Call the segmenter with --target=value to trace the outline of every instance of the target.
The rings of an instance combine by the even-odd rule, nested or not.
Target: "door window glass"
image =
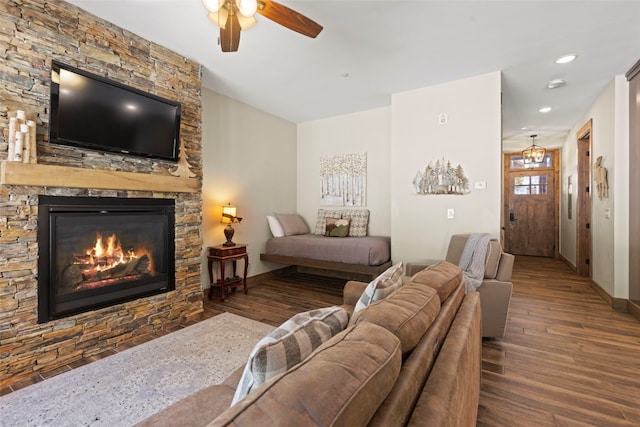
[[[540,163],[525,163],[522,155],[514,155],[510,156],[510,169],[522,169],[545,168],[553,166],[553,153],[547,152],[542,162]]]
[[[514,195],[536,195],[547,194],[547,177],[543,175],[534,175],[530,176],[518,176],[514,178]]]

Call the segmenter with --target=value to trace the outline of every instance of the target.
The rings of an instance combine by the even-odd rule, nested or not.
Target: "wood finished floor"
[[[562,261],[540,258],[517,257],[513,277],[514,288],[505,338],[483,342],[483,374],[478,419],[478,426],[640,426],[640,322],[630,315],[613,311],[591,288],[587,279],[577,277]]]
[[[517,257],[513,276],[514,288],[506,334],[503,339],[483,341],[483,375],[477,426],[555,426],[559,427],[590,426],[640,426],[640,323],[629,314],[615,312],[590,288],[588,280],[577,277],[562,261],[540,258]],[[343,280],[296,274],[265,280],[250,287],[248,296],[239,292],[228,296],[224,303],[205,299],[203,319],[227,311],[276,326],[298,312],[340,303]],[[0,392],[4,394],[41,380],[46,376],[38,376]],[[51,376],[90,362],[86,360],[45,375]],[[140,343],[154,337],[148,337],[126,347]],[[95,356],[92,360],[106,356],[111,353]]]

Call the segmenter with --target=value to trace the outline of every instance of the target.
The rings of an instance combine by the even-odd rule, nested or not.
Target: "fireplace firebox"
[[[40,196],[38,212],[38,241],[39,245],[38,278],[38,319],[39,323],[132,300],[141,297],[167,292],[175,289],[175,201],[169,199]]]

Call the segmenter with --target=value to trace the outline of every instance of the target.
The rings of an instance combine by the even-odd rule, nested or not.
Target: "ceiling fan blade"
[[[222,52],[237,52],[239,45],[241,28],[236,14],[229,14],[226,24],[224,28],[220,27],[220,43]]]
[[[285,6],[271,0],[258,0],[258,7],[257,12],[269,19],[289,29],[309,37],[314,38],[322,31],[323,27],[305,16]]]

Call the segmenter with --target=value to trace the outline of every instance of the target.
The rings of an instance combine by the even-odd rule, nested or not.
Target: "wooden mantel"
[[[192,193],[199,190],[199,180],[195,178],[178,177],[169,175],[148,174],[144,173],[103,170],[63,166],[36,164],[2,161],[0,165],[0,185],[13,185],[99,189],[145,191],[172,192]]]

